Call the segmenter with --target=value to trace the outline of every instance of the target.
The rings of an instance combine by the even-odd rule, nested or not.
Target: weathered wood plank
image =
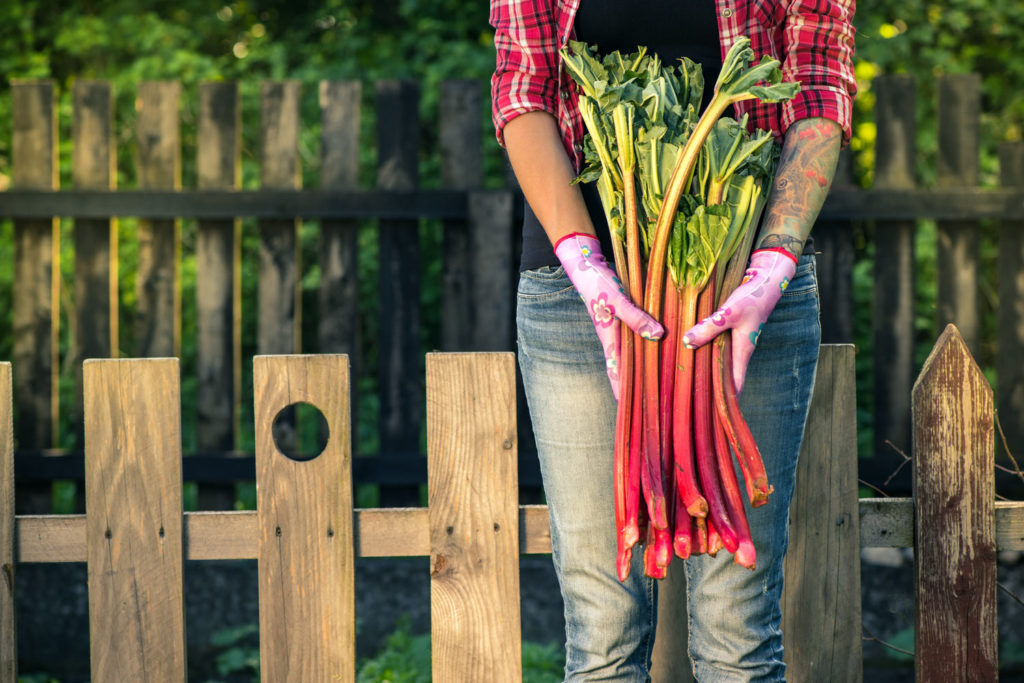
[[[181,304],[179,282],[181,249],[180,220],[141,218],[137,230],[139,263],[136,281],[137,298],[135,328],[136,355],[140,357],[180,357]],[[139,188],[179,189],[181,184],[181,150],[178,109],[181,87],[178,82],[144,82],[139,85],[136,100],[137,122],[137,170]]]
[[[431,563],[432,668],[434,681],[520,681],[522,676],[519,585],[518,492],[516,463],[515,370],[513,354],[433,354],[427,355],[428,475]]]
[[[355,548],[357,557],[429,556],[429,522],[426,508],[375,508],[355,511]],[[186,560],[256,559],[258,550],[257,513],[249,511],[223,511],[219,512],[186,512],[184,518],[185,554]],[[83,562],[87,560],[84,515],[19,515],[16,519],[16,562]],[[859,506],[861,547],[911,547],[913,542],[913,500],[909,498],[886,498],[882,499],[861,499]],[[519,509],[520,553],[525,554],[546,554],[551,552],[548,512],[545,505],[522,505]],[[1024,503],[1016,501],[996,501],[995,508],[997,550],[1024,550]]]
[[[87,501],[87,541],[91,668],[93,682],[184,680],[186,675],[183,582],[181,451],[179,369],[177,359],[144,360],[87,360],[83,366]]]
[[[295,219],[260,220],[260,264],[258,288],[258,318],[257,347],[260,354],[296,354],[301,348],[301,310],[299,220]],[[297,189],[301,183],[298,149],[299,132],[301,127],[299,102],[300,85],[297,81],[263,82],[261,89],[261,187]],[[279,437],[283,449],[291,449],[296,442],[294,419],[281,420]]]
[[[76,396],[72,419],[80,433],[82,422],[82,363],[85,359],[118,357],[118,258],[116,221],[112,219],[75,219],[74,230],[75,272],[74,276],[75,332],[73,336],[76,383]],[[73,87],[73,145],[72,168],[73,184],[77,188],[114,190],[116,184],[112,88],[106,81],[76,81]]]
[[[200,219],[197,226],[196,263],[197,351],[197,420],[196,443],[201,450],[226,451],[234,448],[238,426],[241,385],[241,222],[237,219]],[[200,84],[199,137],[203,142],[197,148],[198,187],[201,191],[237,189],[240,185],[241,133],[238,84],[234,82],[212,82]],[[234,503],[234,486],[202,484],[198,489],[198,505],[202,510],[230,510]]]
[[[913,382],[914,298],[914,222],[876,222],[874,233],[875,252],[886,257],[875,259],[873,313],[874,375],[874,456],[893,453],[888,441],[904,452],[910,452],[910,392]],[[904,75],[885,75],[875,80],[877,134],[875,184],[880,188],[906,189],[914,187],[915,137],[915,86],[912,78]]]
[[[440,102],[440,154],[442,187],[453,189],[472,190],[480,188],[482,177],[482,166],[480,113],[482,102],[480,91],[481,84],[475,80],[443,81]],[[444,351],[483,350],[468,343],[474,332],[472,269],[474,253],[471,246],[467,220],[447,220],[443,226],[443,309],[441,347]]]
[[[667,572],[666,577],[658,582],[657,629],[652,655],[650,674],[652,683],[691,683],[694,679],[688,655],[688,619],[685,571],[680,560],[676,559],[676,569]]]
[[[380,220],[379,225],[379,309],[378,366],[380,407],[379,430],[381,451],[413,452],[419,448],[423,413],[422,369],[420,343],[420,299],[421,277],[419,237],[415,222]],[[418,114],[419,88],[413,81],[388,81],[377,82],[376,93],[378,161],[377,182],[379,189],[410,190],[418,186],[419,118]],[[419,486],[405,487],[381,487],[380,503],[385,506],[407,506],[419,504]]]
[[[472,349],[480,351],[503,351],[514,349],[514,317],[515,294],[514,284],[516,257],[513,251],[513,194],[507,191],[481,192],[472,193],[469,198],[470,216],[469,221],[471,261],[469,272],[472,286],[471,305],[473,324],[468,336]]]
[[[354,567],[348,358],[340,355],[310,356],[257,356],[254,360],[254,385],[257,464],[257,511],[259,527],[260,655],[262,678],[269,681],[302,681],[355,680],[355,626]],[[324,451],[312,459],[300,461],[284,456],[281,442],[275,443],[273,424],[281,410],[300,402],[316,406],[326,419],[330,433]]]
[[[992,391],[955,327],[950,324],[939,338],[924,365],[913,390],[914,455],[913,464],[915,510],[915,672],[917,681],[958,680],[997,680],[998,672],[996,605],[996,549],[994,527],[994,440]]]
[[[1024,454],[1024,389],[1024,363],[1019,362],[1024,356],[1024,217],[1024,211],[1014,220],[1003,220],[999,227],[997,329],[998,352],[996,359],[997,378],[997,403],[1002,431],[1006,439],[1006,447],[1015,455]],[[999,150],[1001,184],[1008,188],[1024,188],[1024,142],[1003,143]]]
[[[13,393],[18,410],[14,433],[21,448],[47,448],[56,444],[58,417],[59,344],[58,340],[60,276],[59,222],[53,218],[14,220],[14,282],[18,283],[12,294],[13,323],[12,360],[19,370],[14,378]],[[57,124],[54,89],[52,81],[16,82],[12,84],[13,146],[13,184],[16,189],[54,190],[58,182],[57,147]],[[48,485],[21,485],[16,503],[18,512],[49,512],[52,504],[52,488]]]
[[[853,270],[855,255],[852,224],[848,221],[836,220],[819,220],[813,230],[818,284],[821,300],[829,303],[821,309],[822,344],[853,343],[854,298],[853,291]],[[854,189],[852,174],[852,158],[848,150],[843,150],[829,196],[838,192]]]
[[[975,222],[939,221],[937,225],[938,250],[937,261],[937,329],[942,329],[949,323],[955,324],[972,354],[977,355],[980,350],[980,316],[978,292],[980,226]],[[977,186],[979,178],[981,83],[978,74],[946,74],[938,78],[938,143],[937,184],[940,189]]]
[[[0,364],[0,683],[17,683],[16,615],[15,602],[15,498],[13,448],[14,442],[13,419],[12,367],[8,361]]]
[[[860,539],[858,505],[854,347],[850,345],[821,346],[813,395],[798,465],[796,487],[790,510],[790,530],[782,605],[787,681],[861,681],[861,652]]]

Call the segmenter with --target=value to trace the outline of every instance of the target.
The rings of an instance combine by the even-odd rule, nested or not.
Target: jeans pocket
[[[816,270],[814,256],[809,255],[800,257],[794,276],[784,292],[783,296],[789,298],[812,295],[817,296],[818,286],[816,276]]]
[[[562,266],[545,266],[538,268],[521,272],[517,292],[517,297],[529,300],[560,296],[574,289]]]

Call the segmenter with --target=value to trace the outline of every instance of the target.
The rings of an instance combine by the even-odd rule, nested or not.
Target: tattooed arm
[[[786,133],[773,189],[756,244],[754,249],[782,248],[798,258],[826,197],[836,170],[843,133],[838,123],[822,118],[809,118],[794,123]]]

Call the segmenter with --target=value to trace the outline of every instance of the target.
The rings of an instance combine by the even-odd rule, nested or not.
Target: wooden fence
[[[432,353],[426,359],[429,507],[353,509],[349,361],[344,355],[261,356],[254,359],[258,509],[254,512],[183,512],[179,369],[177,359],[87,360],[83,372],[88,511],[85,515],[15,515],[13,501],[12,364],[0,364],[0,603],[0,683],[16,681],[15,568],[21,562],[88,562],[92,681],[184,681],[186,669],[182,573],[184,560],[258,559],[261,681],[353,681],[355,668],[354,557],[429,555],[433,681],[514,681],[521,679],[519,554],[551,552],[546,506],[518,505],[515,369],[510,353]],[[951,325],[938,341],[913,390],[915,498],[857,500],[853,347],[823,345],[791,514],[791,539],[783,607],[789,681],[859,681],[861,677],[860,548],[867,546],[914,546],[917,563],[917,680],[994,680],[997,667],[995,550],[1024,548],[1024,503],[993,503],[993,395],[957,331]],[[280,411],[302,401],[320,409],[331,433],[322,454],[299,462],[282,455],[271,428]],[[685,636],[676,584],[663,584],[655,681],[683,681],[681,640]]]
[[[68,413],[81,425],[81,358],[176,356],[181,346],[181,310],[195,306],[196,451],[185,462],[185,478],[202,482],[198,505],[205,510],[231,507],[231,493],[208,483],[252,479],[255,467],[251,453],[237,453],[242,377],[254,354],[349,353],[356,375],[362,377],[370,343],[378,363],[378,457],[354,456],[356,480],[381,482],[384,504],[409,503],[426,477],[426,459],[419,453],[423,422],[420,288],[425,277],[417,229],[421,219],[439,219],[443,235],[440,351],[512,350],[517,199],[514,191],[481,189],[485,141],[483,83],[471,81],[445,82],[440,90],[439,175],[425,190],[419,176],[419,92],[417,84],[392,80],[375,84],[377,172],[373,190],[359,185],[361,83],[318,83],[321,139],[318,188],[299,188],[300,85],[294,81],[264,83],[260,93],[259,190],[240,190],[241,121],[238,83],[206,83],[198,89],[196,188],[181,188],[180,85],[173,83],[141,83],[136,101],[137,188],[115,190],[115,128],[110,84],[80,80],[73,86],[72,189],[58,188],[56,91],[49,81],[13,84],[13,188],[0,194],[0,217],[14,218],[13,342],[16,456],[21,511],[46,511],[52,479],[84,479],[81,438],[70,451],[58,449],[57,416]],[[875,79],[877,133],[875,187],[856,190],[842,173],[816,227],[824,341],[845,344],[853,340],[855,223],[868,225],[875,247],[872,317],[873,451],[878,457],[863,460],[860,477],[879,484],[901,462],[891,445],[910,453],[910,390],[915,371],[915,317],[936,317],[936,327],[955,322],[976,356],[980,342],[978,250],[996,247],[998,255],[997,405],[1011,450],[1024,453],[1024,209],[1024,144],[1006,144],[1000,151],[1002,189],[978,189],[980,90],[978,77],[955,75],[939,79],[938,188],[920,189],[915,177],[915,84],[901,75]],[[118,249],[113,222],[120,216],[138,217],[137,317],[132,324],[135,349],[119,343],[117,285]],[[358,221],[375,218],[379,241],[379,330],[359,330]],[[914,241],[921,218],[938,220],[938,311],[915,311]],[[259,220],[259,285],[254,300],[242,302],[240,217]],[[319,291],[302,306],[301,283],[311,267],[298,257],[300,219],[318,219]],[[61,303],[57,216],[74,218],[74,308]],[[197,218],[195,301],[183,301],[179,285],[182,218]],[[524,486],[540,483],[528,429],[523,429],[521,471]],[[61,363],[77,372],[73,405],[61,404],[57,394]],[[253,348],[242,348],[242,309],[258,320]],[[69,358],[58,358],[62,306],[71,328]],[[998,220],[998,244],[987,243],[979,221]],[[895,489],[909,491],[910,479],[896,480]]]

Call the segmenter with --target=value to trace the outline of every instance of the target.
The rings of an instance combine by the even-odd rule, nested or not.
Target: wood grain
[[[913,347],[914,333],[914,245],[915,221],[911,221],[876,222],[874,229],[876,253],[886,257],[876,259],[874,273],[872,332],[875,352],[873,365],[874,387],[874,455],[892,454],[890,442],[903,452],[910,452],[910,393],[914,375]],[[880,189],[909,189],[915,187],[915,84],[911,77],[903,75],[884,75],[874,82],[877,97],[875,110],[877,129],[875,184]]]
[[[937,330],[949,323],[955,324],[972,354],[979,354],[981,339],[979,296],[979,256],[980,224],[970,221],[939,221],[937,225],[938,252],[937,257]],[[938,127],[937,186],[941,189],[955,187],[973,187],[978,185],[981,118],[981,82],[978,74],[945,74],[938,78]]]
[[[813,683],[818,681],[859,682],[862,676],[860,568],[860,539],[858,505],[854,347],[850,345],[823,345],[820,350],[814,389],[798,465],[796,487],[790,509],[789,546],[785,561],[786,580],[782,597],[783,629],[787,681]]]
[[[998,679],[996,604],[996,549],[994,523],[994,462],[993,393],[955,327],[950,324],[938,339],[913,388],[915,535],[915,671],[917,682],[948,680],[970,681]]]
[[[517,487],[514,355],[510,354],[431,354],[427,355],[428,477],[431,559],[431,615],[433,680],[442,683],[449,681],[490,681],[500,683],[522,680]]]
[[[239,219],[207,219],[199,219],[196,248],[197,373],[197,446],[202,450],[227,451],[234,449],[240,411],[241,389],[241,223]],[[200,84],[199,137],[202,141],[197,150],[198,185],[200,190],[235,190],[240,186],[241,132],[238,84],[234,82],[211,82]],[[225,510],[234,507],[234,485],[200,484],[198,491],[198,506],[206,510]]]
[[[18,410],[14,433],[21,448],[48,448],[55,445],[58,420],[60,256],[59,243],[59,220],[49,217],[34,219],[15,219],[14,224],[14,282],[19,283],[12,291],[13,324],[12,345],[12,360],[18,371],[14,377],[13,394]],[[51,81],[17,82],[12,84],[13,152],[13,184],[16,189],[35,190],[54,190],[58,187],[57,140],[57,120],[54,85]],[[52,487],[45,484],[22,484],[18,489],[17,511],[43,513],[51,510]]]
[[[997,333],[998,352],[996,357],[997,381],[997,405],[1001,418],[1000,423],[1009,453],[1019,454],[1024,453],[1024,392],[1024,363],[1019,362],[1024,356],[1024,217],[1024,212],[1020,212],[1016,218],[1003,220],[999,226],[998,282]],[[1000,182],[1006,188],[1024,188],[1024,142],[1004,142],[999,148]],[[1009,465],[1009,459],[1004,456],[1000,463]]]
[[[137,228],[138,250],[138,268],[136,280],[135,354],[140,357],[180,357],[181,327],[180,274],[181,245],[180,220],[141,218]],[[181,88],[178,82],[144,82],[139,84],[136,101],[137,123],[137,162],[138,184],[140,188],[179,189],[181,184],[181,146],[178,108]]]
[[[15,592],[15,497],[13,447],[14,443],[12,389],[12,368],[10,362],[2,362],[0,366],[0,683],[17,683],[16,613]]]
[[[181,452],[179,366],[177,359],[89,360],[83,366],[84,390],[87,512],[86,529],[88,568],[90,643],[92,680],[98,683],[130,681],[183,681],[186,675],[183,582]]]
[[[352,681],[355,675],[354,537],[353,532],[348,358],[340,355],[309,356],[257,356],[254,360],[254,381],[257,464],[257,502],[259,533],[260,655],[262,680],[274,683],[297,681]],[[301,401],[317,407],[326,419],[330,434],[324,451],[312,459],[299,461],[286,457],[275,444],[272,425],[280,410]]]

